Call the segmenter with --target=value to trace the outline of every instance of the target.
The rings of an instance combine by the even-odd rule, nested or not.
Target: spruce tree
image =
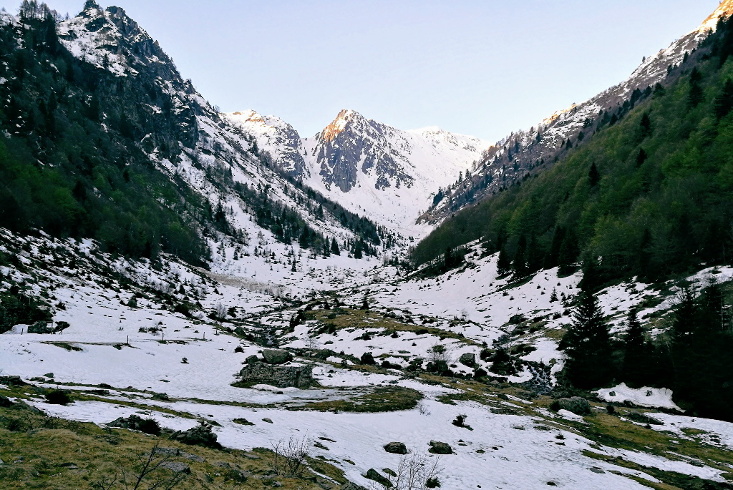
[[[623,380],[633,387],[639,387],[644,385],[649,378],[648,370],[653,354],[651,344],[645,339],[644,330],[637,317],[636,310],[633,309],[629,311],[627,321],[627,328],[624,340]]]
[[[600,387],[606,385],[613,378],[612,356],[609,329],[605,321],[596,296],[588,290],[583,289],[577,298],[572,324],[560,342],[560,349],[564,351],[566,355],[564,373],[568,381],[573,385],[579,388],[586,389]]]
[[[506,274],[510,271],[511,261],[505,247],[502,246],[499,252],[497,264],[497,272],[500,277]]]
[[[595,163],[592,163],[588,173],[589,183],[591,188],[596,187],[600,181],[601,177],[598,169]]]

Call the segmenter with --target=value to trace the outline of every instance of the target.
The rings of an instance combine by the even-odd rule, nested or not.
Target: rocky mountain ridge
[[[676,40],[653,56],[646,57],[636,70],[627,79],[584,102],[556,112],[531,129],[514,132],[497,142],[471,170],[473,178],[454,182],[441,191],[442,198],[426,213],[420,217],[420,222],[437,224],[458,210],[494,194],[551,165],[568,149],[579,144],[602,127],[613,124],[640,100],[650,95],[656,84],[666,84],[666,79],[672,80],[679,76],[679,67],[716,26],[719,20],[733,14],[733,1],[725,0],[698,28]]]
[[[435,127],[406,131],[400,130],[365,117],[356,111],[344,109],[321,131],[311,138],[301,138],[291,126],[275,116],[263,116],[251,111],[227,114],[227,117],[255,139],[261,149],[269,154],[274,166],[298,179],[354,212],[368,215],[376,221],[407,236],[421,236],[431,229],[429,225],[415,226],[415,219],[430,206],[438,189],[463,175],[489,148],[488,143],[474,137],[454,134]]]

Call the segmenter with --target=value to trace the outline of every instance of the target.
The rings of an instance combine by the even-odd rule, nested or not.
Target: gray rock
[[[194,461],[200,462],[204,462],[206,460],[202,457],[194,454],[188,453],[179,449],[175,448],[161,447],[155,448],[155,454],[160,454],[180,457]]]
[[[430,441],[429,446],[430,444],[429,452],[435,454],[453,454],[453,451],[450,445],[446,443],[438,441]]]
[[[372,480],[380,484],[386,488],[392,488],[393,484],[387,478],[382,475],[376,470],[374,468],[370,468],[364,476],[368,479]]]
[[[164,468],[168,469],[176,473],[183,473],[190,474],[191,472],[190,466],[184,463],[180,462],[170,461],[165,461],[160,466]]]
[[[459,362],[469,367],[474,367],[476,364],[476,357],[474,353],[472,353],[466,352],[459,357]]]
[[[265,362],[269,364],[278,365],[286,363],[293,359],[292,355],[288,352],[283,350],[271,349],[265,349],[262,354]]]
[[[250,355],[245,359],[246,364],[254,364],[258,362],[260,362],[260,358],[256,355]]]
[[[407,449],[405,444],[401,442],[390,442],[384,446],[385,451],[389,453],[396,454],[407,454]]]

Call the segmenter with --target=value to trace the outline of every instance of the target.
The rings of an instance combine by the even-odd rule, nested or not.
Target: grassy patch
[[[663,489],[699,489],[721,490],[730,488],[729,483],[721,483],[709,480],[702,479],[698,477],[652,467],[637,464],[619,457],[611,457],[596,453],[587,450],[583,450],[583,455],[587,457],[645,473],[662,482],[662,484],[654,483],[643,478],[636,477],[633,479],[640,483],[654,488]]]
[[[101,488],[118,489],[131,488],[141,472],[142,466],[155,448],[152,458],[154,462],[163,462],[187,468],[185,472],[177,473],[163,465],[143,478],[143,488],[151,488],[154,484],[171,482],[177,477],[183,480],[174,488],[197,489],[211,488],[224,489],[234,488],[263,489],[277,487],[287,490],[304,489],[321,489],[322,478],[317,474],[326,474],[341,483],[346,482],[342,472],[325,461],[319,461],[312,467],[317,473],[308,468],[300,478],[272,476],[271,451],[262,448],[258,453],[235,450],[218,450],[186,445],[167,439],[121,429],[104,429],[90,423],[71,422],[41,414],[22,404],[17,404],[12,407],[0,409],[0,458],[6,463],[0,466],[0,488],[52,488],[56,489]],[[17,420],[25,421],[26,427],[19,427]]]
[[[361,310],[341,308],[330,310],[312,310],[305,313],[307,320],[315,320],[319,322],[318,333],[334,333],[339,330],[350,328],[360,328],[382,330],[386,332],[410,332],[420,335],[431,335],[441,338],[447,338],[456,339],[468,344],[477,344],[473,341],[465,338],[460,334],[438,328],[412,324],[403,322],[376,311],[370,310]]]

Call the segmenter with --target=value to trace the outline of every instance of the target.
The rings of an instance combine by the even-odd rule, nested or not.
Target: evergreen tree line
[[[610,117],[605,127],[582,145],[571,150],[556,165],[501,193],[457,214],[438,228],[415,248],[412,258],[416,264],[426,263],[453,248],[481,237],[488,253],[499,252],[500,271],[522,277],[540,269],[558,266],[566,272],[574,270],[581,263],[597,262],[602,281],[635,276],[651,281],[696,267],[701,263],[718,264],[730,261],[733,238],[733,149],[733,66],[730,59],[732,30],[730,21],[725,21],[681,68],[684,74],[668,87],[657,86],[649,95],[642,90],[634,104],[629,103],[622,119]]]
[[[720,285],[713,283],[696,295],[690,288],[682,288],[672,315],[670,330],[654,339],[648,337],[634,310],[629,310],[624,333],[617,339],[612,338],[595,294],[584,288],[576,299],[572,323],[560,343],[560,349],[564,351],[566,360],[561,377],[566,383],[581,389],[599,388],[624,381],[631,387],[667,387],[673,390],[675,402],[693,414],[725,420],[733,420],[733,358],[730,354],[733,348],[733,333],[728,305]]]

